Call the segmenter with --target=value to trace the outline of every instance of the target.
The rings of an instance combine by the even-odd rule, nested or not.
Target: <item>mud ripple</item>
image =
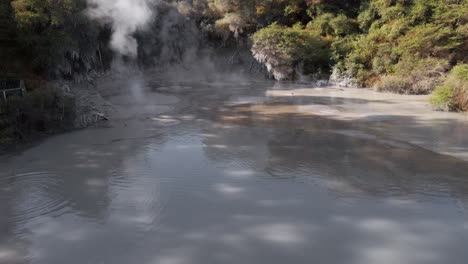
[[[20,222],[46,215],[53,215],[62,212],[67,208],[68,202],[64,198],[61,191],[63,184],[63,180],[53,173],[47,172],[33,172],[29,173],[18,174],[0,179],[0,202],[5,203],[11,201],[15,205],[10,213],[5,213],[15,222]]]

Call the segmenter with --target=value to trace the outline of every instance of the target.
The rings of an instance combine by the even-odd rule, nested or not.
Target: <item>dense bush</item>
[[[374,87],[375,87],[377,91],[386,91],[400,93],[406,93],[411,89],[411,85],[410,81],[406,78],[399,76],[391,75],[387,75],[389,76],[383,76],[379,81],[375,83]]]
[[[275,23],[256,32],[252,37],[253,43],[252,50],[255,57],[259,62],[264,63],[276,79],[291,79],[295,77],[295,69],[300,66],[304,68],[304,74],[318,72],[327,68],[329,63],[329,46],[327,41],[314,32],[303,28],[299,25],[288,27],[278,25]]]
[[[28,93],[23,97],[10,97],[7,102],[0,102],[0,141],[3,143],[26,139],[37,133],[45,133],[57,130],[62,130],[71,127],[74,121],[75,113],[75,105],[73,97],[66,96],[62,93],[51,88],[41,88]]]
[[[324,36],[344,36],[352,34],[357,32],[357,26],[353,20],[342,14],[336,15],[330,13],[326,13],[317,17],[307,24],[307,28],[311,30],[315,31]]]
[[[11,5],[16,26],[17,46],[22,57],[35,72],[50,77],[71,77],[77,73],[81,74],[103,66],[108,38],[102,39],[104,29],[95,22],[89,19],[84,13],[87,4],[85,0],[12,0]]]
[[[441,79],[454,64],[467,61],[468,33],[467,27],[468,17],[468,1],[437,0],[389,1],[374,0],[361,4],[362,9],[357,18],[361,31],[351,46],[340,53],[337,63],[341,71],[350,73],[361,86],[369,86],[373,85],[380,89],[409,94],[428,94],[440,83]],[[336,47],[349,47],[348,43],[341,43]]]
[[[444,83],[436,88],[432,95],[431,100],[432,105],[437,109],[441,110],[462,111],[468,111],[468,64],[460,64],[452,69],[450,73],[445,80]]]
[[[441,83],[441,78],[449,68],[449,61],[442,59],[429,58],[423,59],[416,59],[413,57],[406,57],[396,64],[392,74],[390,75],[381,77],[374,85],[377,90],[388,91],[405,94],[428,94],[432,92],[437,85]]]

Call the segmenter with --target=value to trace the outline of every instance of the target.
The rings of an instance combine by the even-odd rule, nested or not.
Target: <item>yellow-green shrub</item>
[[[304,74],[315,73],[329,69],[329,43],[317,33],[307,29],[303,29],[299,24],[292,27],[285,27],[275,23],[256,32],[252,37],[253,44],[252,49],[253,54],[258,61],[265,64],[271,72],[281,68],[282,73],[275,76],[278,79],[290,79],[294,78],[294,68],[299,65],[304,65]]]
[[[441,86],[438,86],[433,93],[430,100],[431,104],[437,109],[441,110],[460,111],[468,111],[468,64],[461,64],[455,67],[454,67]]]

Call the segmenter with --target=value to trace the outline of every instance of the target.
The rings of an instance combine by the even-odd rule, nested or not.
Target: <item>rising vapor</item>
[[[159,0],[87,0],[89,5],[87,12],[89,16],[102,22],[112,25],[113,32],[110,43],[112,49],[122,55],[133,57],[136,57],[138,45],[137,40],[132,36],[136,31],[143,29],[150,21],[153,15],[151,5]]]

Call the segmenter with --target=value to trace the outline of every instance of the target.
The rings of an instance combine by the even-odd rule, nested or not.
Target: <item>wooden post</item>
[[[7,103],[7,98],[6,91],[3,91],[3,95],[5,103]]]
[[[25,87],[24,80],[20,80],[20,86],[21,92],[21,96],[24,97],[26,88]]]

